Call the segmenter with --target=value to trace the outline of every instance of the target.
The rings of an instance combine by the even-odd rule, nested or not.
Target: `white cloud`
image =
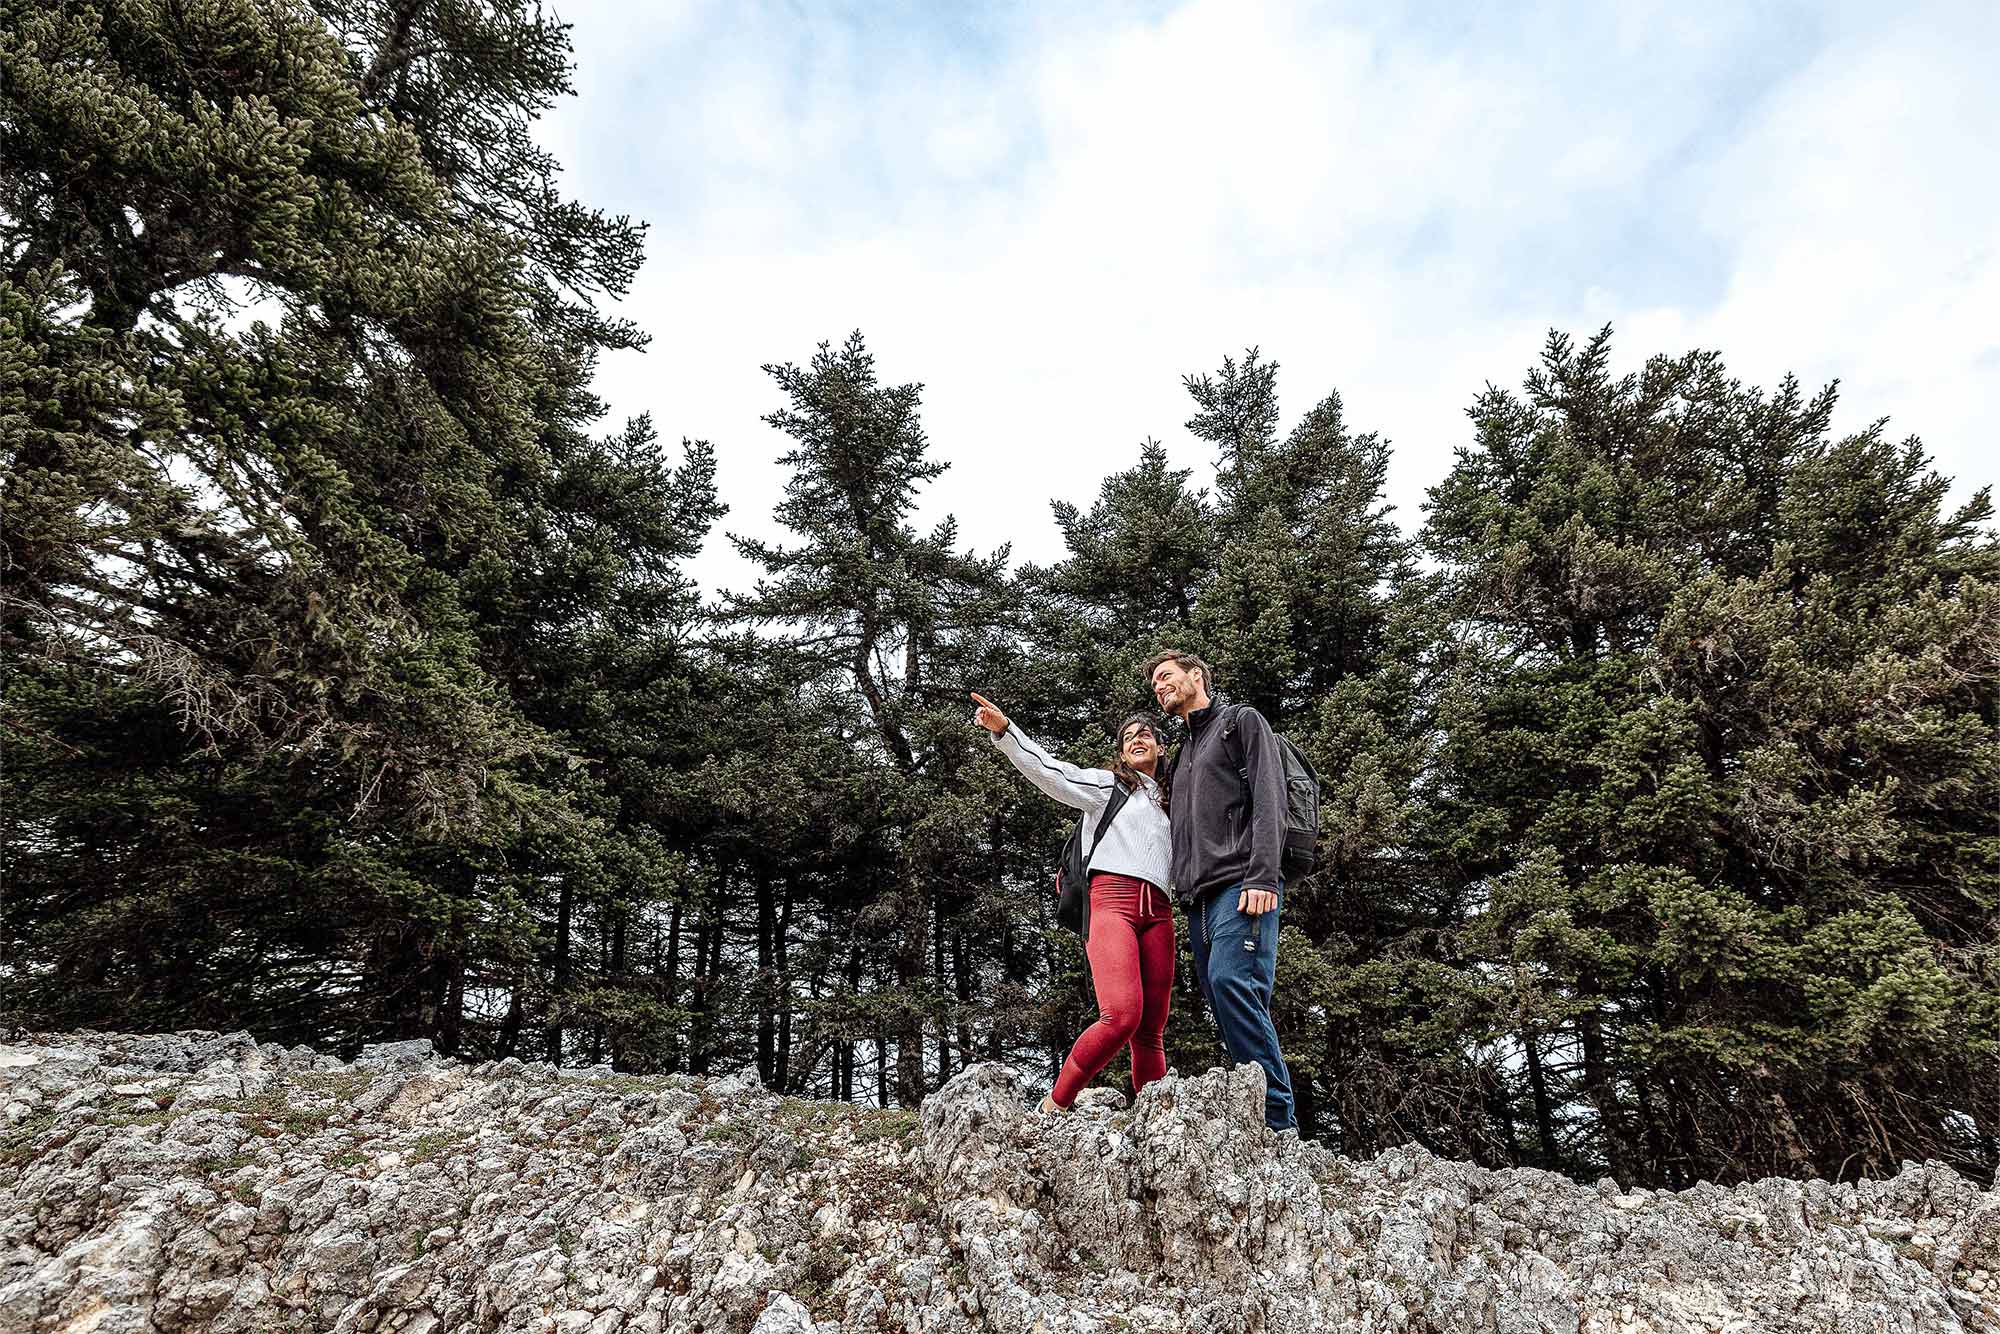
[[[1466,435],[1463,410],[1485,381],[1518,382],[1551,324],[1578,332],[1617,322],[1621,358],[1714,345],[1747,380],[1843,378],[1854,422],[1885,413],[1926,440],[1966,493],[1993,474],[1972,414],[1995,369],[1994,122],[1992,21],[1857,10],[1805,23],[1660,9],[1524,11],[1458,34],[1415,32],[1288,7],[1196,0],[1160,17],[1048,8],[973,42],[789,11],[686,6],[638,21],[626,6],[576,10],[581,96],[550,131],[581,198],[651,219],[650,260],[625,310],[656,336],[648,355],[610,359],[601,388],[619,415],[650,409],[667,437],[707,436],[720,446],[730,530],[768,532],[785,442],[758,420],[777,403],[760,362],[806,359],[817,342],[863,328],[885,377],[926,382],[926,425],[952,471],[931,490],[925,517],[957,512],[966,542],[1045,561],[1061,554],[1047,500],[1087,500],[1149,433],[1205,472],[1208,452],[1180,429],[1190,407],[1178,379],[1254,342],[1282,363],[1288,419],[1337,387],[1356,429],[1380,429],[1397,443],[1391,494],[1407,523]],[[750,576],[718,541],[698,571],[709,583],[746,584]]]
[[[1645,311],[1626,323],[1627,342],[1716,345],[1745,380],[1769,384],[1789,369],[1812,387],[1837,378],[1843,395],[1835,429],[1849,432],[1887,415],[1892,436],[1919,434],[1962,498],[1996,479],[1989,413],[2000,362],[2000,231],[2000,149],[1991,130],[2000,109],[1988,71],[1991,52],[1967,34],[1918,24],[1906,30],[1838,41],[1765,102],[1762,112],[1708,169],[1704,224],[1733,251],[1732,277],[1720,301],[1706,310],[1675,306]]]

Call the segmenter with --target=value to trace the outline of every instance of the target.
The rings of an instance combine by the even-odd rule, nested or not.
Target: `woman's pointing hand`
[[[975,722],[997,736],[1005,732],[1010,724],[1004,712],[976,692],[971,692],[970,697],[978,706],[975,718]]]

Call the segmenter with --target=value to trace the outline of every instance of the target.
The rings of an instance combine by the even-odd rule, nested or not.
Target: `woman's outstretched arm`
[[[1034,786],[1063,804],[1085,811],[1101,808],[1110,799],[1118,781],[1109,770],[1084,768],[1055,759],[1041,746],[1012,725],[1002,712],[983,697],[975,693],[970,696],[979,706],[975,721],[988,731],[993,742]]]

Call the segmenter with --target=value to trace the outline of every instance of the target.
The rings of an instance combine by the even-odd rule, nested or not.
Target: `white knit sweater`
[[[1157,802],[1157,786],[1150,776],[1141,775],[1142,789],[1133,792],[1098,842],[1086,869],[1138,877],[1163,890],[1170,889],[1171,844],[1168,815]],[[1011,723],[1004,733],[988,736],[1032,784],[1053,798],[1086,814],[1084,845],[1087,851],[1096,832],[1096,818],[1116,790],[1117,780],[1110,770],[1078,767],[1058,760]]]

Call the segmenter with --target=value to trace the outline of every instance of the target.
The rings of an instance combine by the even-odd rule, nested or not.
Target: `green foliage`
[[[467,978],[526,967],[544,947],[537,903],[550,880],[592,866],[645,886],[653,838],[624,819],[599,765],[618,751],[584,732],[636,678],[649,690],[668,669],[694,595],[672,570],[717,513],[706,447],[668,467],[643,422],[606,441],[585,433],[602,408],[586,389],[596,347],[631,339],[597,318],[575,287],[616,292],[636,265],[636,229],[559,202],[550,160],[529,145],[528,116],[567,86],[562,29],[513,7],[406,3],[313,11],[237,0],[48,11],[10,4],[0,43],[8,112],[0,121],[0,396],[8,518],[0,609],[9,745],[7,971],[0,1004],[57,1022],[165,1026],[256,1017],[271,1036],[336,1043],[427,1032],[455,1047]],[[541,670],[556,659],[576,666],[568,681]]]
[[[955,549],[956,524],[949,518],[925,535],[906,522],[921,485],[941,474],[919,420],[920,387],[882,385],[858,332],[837,349],[823,343],[809,365],[766,366],[787,402],[766,419],[796,442],[784,461],[794,469],[776,517],[801,540],[793,547],[737,538],[737,548],[767,571],[753,592],[730,599],[730,618],[784,631],[756,645],[772,673],[770,688],[787,690],[812,732],[832,728],[844,743],[819,774],[876,799],[867,867],[829,907],[854,923],[845,991],[826,1012],[850,1044],[859,1021],[873,1017],[879,1060],[896,1041],[895,1097],[912,1106],[926,1090],[926,1023],[943,1027],[953,1007],[946,1001],[944,943],[962,956],[969,936],[984,937],[1006,902],[969,891],[994,864],[989,812],[997,766],[964,727],[967,687],[992,672],[1010,616],[1004,578],[1006,550],[985,558]],[[963,958],[956,981],[960,1034],[971,1031]],[[879,963],[888,966],[889,979],[861,994],[859,976]],[[871,960],[861,950],[870,941],[880,946]]]
[[[1999,1160],[2000,560],[1987,493],[1952,512],[1918,442],[1831,432],[1835,394],[1745,388],[1708,352],[1610,373],[1610,337],[1552,338],[1519,392],[1487,388],[1419,533],[1400,532],[1383,499],[1390,449],[1327,392],[1285,430],[1278,367],[1254,350],[1184,381],[1217,472],[1206,490],[1149,440],[1086,508],[1055,504],[1064,558],[1017,570],[911,518],[938,474],[916,384],[884,383],[860,335],[770,368],[791,477],[777,513],[786,541],[736,540],[762,577],[711,607],[682,571],[724,513],[707,444],[665,449],[647,418],[602,432],[595,358],[645,336],[597,307],[637,272],[642,228],[568,200],[531,123],[571,86],[566,29],[516,0],[203,0],[51,7],[0,1],[0,738],[5,745],[0,1013],[37,1027],[232,1028],[328,1046],[425,1035],[452,1052],[702,1075],[752,1067],[773,1089],[880,1104],[856,1134],[904,1137],[924,1093],[975,1059],[1052,1073],[1095,1009],[1083,951],[1053,925],[1047,876],[1069,815],[1025,788],[966,721],[975,688],[1068,758],[1103,764],[1153,650],[1184,645],[1309,751],[1326,782],[1319,868],[1288,891],[1276,1015],[1308,1132],[1357,1155],[1414,1139],[1451,1155],[1668,1185],[1778,1173],[1854,1176],[1933,1156],[1988,1177]],[[1202,1069],[1220,1050],[1184,968],[1166,1041],[1173,1065]],[[264,1128],[314,1129],[330,1109],[251,1108]],[[44,1123],[32,1118],[0,1147],[17,1164]]]
[[[1914,444],[1888,445],[1878,425],[1845,440],[1830,437],[1831,392],[1806,400],[1789,380],[1769,398],[1727,379],[1713,355],[1651,360],[1639,375],[1613,379],[1602,334],[1580,349],[1555,336],[1521,398],[1491,389],[1475,409],[1479,443],[1435,491],[1428,543],[1446,568],[1456,625],[1428,840],[1475,872],[1484,888],[1463,935],[1519,1023],[1511,1039],[1555,1058],[1546,1095],[1508,1080],[1547,1157],[1637,1180],[1890,1170],[1903,1158],[1938,1156],[1989,1172],[1997,1067],[1990,964],[1995,919],[1990,812],[1996,808],[1994,546],[1985,492],[1954,515],[1940,509],[1946,487]]]

